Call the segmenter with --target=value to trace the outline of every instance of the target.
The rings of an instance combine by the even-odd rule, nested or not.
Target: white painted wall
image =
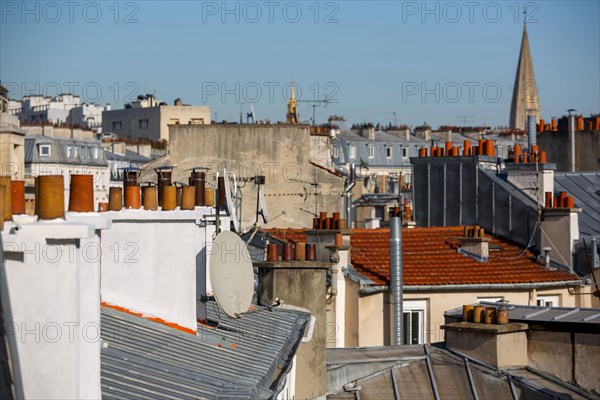
[[[112,229],[102,233],[102,266],[101,297],[104,302],[161,319],[195,331],[197,324],[196,300],[198,295],[196,287],[201,281],[196,272],[204,265],[206,243],[212,240],[212,233],[203,226],[205,220],[215,210],[209,207],[198,207],[192,211],[164,211],[126,210],[105,213],[113,220]],[[223,224],[222,230],[229,230],[229,222]]]
[[[90,225],[56,220],[31,224],[32,217],[15,217],[16,222],[6,223],[2,233],[3,249],[5,261],[0,276],[2,287],[6,289],[2,293],[2,303],[9,307],[6,317],[6,332],[15,346],[19,369],[18,373],[22,386],[24,398],[65,399],[97,399],[101,397],[100,384],[100,332],[99,281],[100,259],[87,250],[100,248],[99,238],[95,233],[94,221],[90,219]]]

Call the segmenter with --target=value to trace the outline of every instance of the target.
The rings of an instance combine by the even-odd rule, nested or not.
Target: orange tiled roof
[[[459,238],[463,235],[463,227],[434,227],[423,228],[403,229],[403,285],[431,285],[500,284],[569,281],[578,280],[577,276],[560,270],[550,271],[535,261],[533,254],[528,251],[521,255],[523,249],[491,236],[489,262],[479,262],[456,251],[460,246]],[[379,285],[386,285],[390,278],[389,267],[389,229],[354,229],[351,237],[351,261],[356,271]],[[267,231],[278,237],[291,241],[306,241],[306,233],[301,229],[272,229]],[[497,246],[501,250],[492,250]]]

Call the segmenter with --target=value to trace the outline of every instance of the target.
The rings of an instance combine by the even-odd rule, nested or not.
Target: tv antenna
[[[397,126],[397,115],[396,111],[391,111],[393,112],[388,112],[384,113],[387,115],[391,115],[393,116],[394,126]]]
[[[213,241],[213,251],[210,257],[210,278],[214,296],[219,308],[226,314],[232,318],[239,318],[247,311],[252,301],[254,286],[253,268],[248,248],[238,235],[230,231],[221,231]]]
[[[458,115],[460,116],[456,116],[456,119],[462,122],[462,126],[465,127],[466,127],[467,123],[473,123],[473,120],[474,116],[472,115]]]
[[[308,103],[313,109],[312,125],[316,127],[316,119],[315,121],[316,115],[316,107],[320,106],[321,104],[325,104],[324,108],[326,108],[328,103],[333,103],[334,101],[330,99],[326,98],[321,100],[317,99],[313,100],[296,100],[296,102]]]

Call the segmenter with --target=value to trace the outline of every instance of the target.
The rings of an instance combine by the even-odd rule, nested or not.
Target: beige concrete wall
[[[571,333],[567,332],[530,331],[528,335],[529,344],[528,348],[529,366],[535,369],[545,372],[558,378],[566,382],[571,382],[573,365],[572,361],[571,340]]]
[[[373,295],[362,297],[360,302],[359,315],[359,346],[380,346],[384,344],[384,315],[385,311],[384,306],[384,297],[383,293],[379,293]]]
[[[575,376],[576,384],[589,391],[593,391],[597,394],[600,394],[600,359],[599,355],[600,351],[600,334],[578,333],[574,334],[575,342],[575,358],[577,361],[575,367]]]
[[[527,366],[528,362],[527,351],[527,339],[525,331],[518,331],[506,333],[487,333],[475,331],[468,331],[448,330],[446,333],[446,344],[448,348],[455,350],[500,368],[519,367]]]
[[[528,350],[529,366],[537,370],[544,372],[583,389],[600,393],[600,382],[598,372],[600,368],[600,360],[598,356],[600,348],[600,333],[580,333],[545,331],[533,331],[528,332]]]
[[[180,125],[195,124],[201,122],[204,124],[211,124],[211,108],[204,106],[160,106],[160,139],[169,140],[169,125],[173,124],[174,120],[178,120]]]
[[[360,287],[359,284],[349,279],[346,279],[346,299],[344,316],[345,314],[345,347],[357,347],[359,343],[359,291]]]
[[[250,177],[257,175],[264,175],[266,180],[264,191],[268,212],[272,220],[265,227],[312,227],[313,213],[320,211],[343,212],[343,179],[311,164],[310,154],[311,149],[308,125],[171,125],[170,130],[170,144],[169,155],[154,164],[159,165],[176,165],[172,180],[187,182],[190,172],[185,170],[193,167],[202,166],[210,168],[207,178],[207,185],[215,185],[215,173],[224,169],[235,171],[237,176]],[[251,181],[241,188],[243,197],[242,212],[242,227],[246,228],[255,222],[257,189]],[[141,180],[156,180],[155,173],[142,174]]]

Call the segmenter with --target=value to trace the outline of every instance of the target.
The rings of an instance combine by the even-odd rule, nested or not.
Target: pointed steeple
[[[522,41],[513,91],[509,124],[511,128],[525,130],[526,126],[526,120],[528,115],[533,115],[537,124],[540,118],[540,108],[538,94],[538,88],[536,83],[527,30],[526,21],[524,22]]]
[[[293,124],[297,124],[299,120],[297,110],[297,103],[295,97],[295,88],[294,83],[292,80],[291,87],[291,96],[288,105],[287,116],[286,114],[287,123]]]

